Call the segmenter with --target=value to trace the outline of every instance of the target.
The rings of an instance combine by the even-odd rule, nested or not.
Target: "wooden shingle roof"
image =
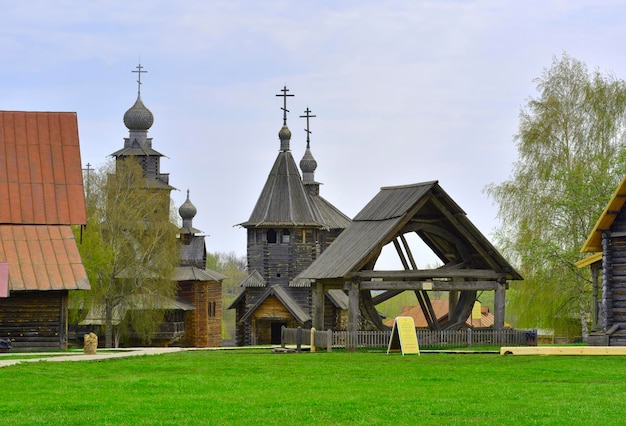
[[[67,112],[26,112],[0,111],[0,207],[0,262],[8,262],[10,291],[33,290],[62,290],[89,289],[89,285],[70,225],[86,224],[86,215],[76,113]]]
[[[380,192],[354,217],[351,223],[337,238],[306,270],[299,274],[296,280],[311,279],[333,279],[348,278],[376,260],[380,254],[383,246],[393,241],[399,234],[414,231],[445,264],[452,263],[459,260],[454,258],[457,248],[451,239],[471,251],[470,255],[472,264],[464,267],[476,269],[489,269],[504,274],[509,279],[518,280],[523,279],[470,221],[463,210],[446,194],[436,181],[409,185],[381,188]]]
[[[349,218],[320,196],[311,196],[306,189],[302,181],[301,176],[291,153],[287,150],[280,152],[270,172],[267,180],[250,217],[247,221],[239,225],[246,227],[316,227],[326,229],[343,229],[350,222]]]

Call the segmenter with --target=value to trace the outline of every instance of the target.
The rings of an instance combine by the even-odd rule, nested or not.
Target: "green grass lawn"
[[[266,350],[239,350],[235,351],[197,351],[90,362],[35,362],[0,368],[0,417],[2,424],[258,424],[407,424],[457,425],[468,424],[565,424],[623,424],[626,420],[623,407],[626,402],[626,357],[524,357],[520,356],[428,354],[404,356],[382,352],[273,354]]]

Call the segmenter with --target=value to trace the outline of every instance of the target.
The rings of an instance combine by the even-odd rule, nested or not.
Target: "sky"
[[[318,164],[314,179],[322,184],[321,195],[352,218],[384,187],[437,180],[489,240],[499,223],[497,207],[484,191],[487,185],[509,179],[517,154],[515,142],[520,110],[531,97],[538,97],[535,80],[564,53],[585,63],[588,68],[626,79],[626,2],[617,1],[495,1],[287,0],[168,1],[154,0],[116,1],[33,0],[26,2],[0,0],[0,110],[77,112],[82,163],[96,168],[106,163],[129,135],[122,118],[137,98],[137,64],[143,65],[141,99],[155,116],[148,136],[153,138],[153,148],[163,154],[161,173],[169,173],[176,209],[185,201],[187,189],[198,212],[192,224],[206,234],[207,251],[246,254],[246,230],[235,225],[248,220],[280,148],[278,133],[282,125],[282,98],[274,96],[286,85],[289,91],[287,124],[292,132],[291,152],[298,163],[306,147],[304,110],[310,108],[311,150]]]

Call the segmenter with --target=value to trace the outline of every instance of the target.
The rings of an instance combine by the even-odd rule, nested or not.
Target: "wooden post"
[[[505,300],[505,290],[506,280],[499,279],[497,282],[496,288],[494,296],[494,330],[504,330]]]
[[[314,352],[316,351],[315,342],[315,327],[312,327],[310,331],[310,352]]]
[[[281,348],[285,348],[286,347],[285,340],[285,325],[281,325]]]
[[[359,289],[360,287],[358,282],[350,282],[349,285],[348,296],[349,300],[348,307],[348,323],[346,341],[346,352],[355,352],[357,344],[356,337],[358,329],[359,307]]]
[[[333,334],[331,329],[328,329],[327,332],[327,342],[326,340],[327,348],[327,352],[332,352],[332,348]]]
[[[312,285],[312,291],[311,295],[312,299],[312,311],[313,315],[312,322],[313,327],[322,330],[324,327],[324,290],[322,282],[314,282]]]
[[[301,347],[302,343],[303,331],[301,326],[297,327],[296,347],[296,350],[298,353],[301,352]]]

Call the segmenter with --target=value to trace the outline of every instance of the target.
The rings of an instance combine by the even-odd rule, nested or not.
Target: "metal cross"
[[[283,110],[283,124],[286,125],[287,113],[290,111],[286,108],[287,102],[287,97],[292,97],[295,95],[291,94],[287,94],[288,90],[285,85],[283,89],[281,89],[282,94],[278,94],[275,96],[279,97],[283,97],[284,99],[284,105],[281,109]]]
[[[138,81],[137,79],[138,87],[138,95],[140,95],[141,79],[141,73],[146,73],[149,71],[142,71],[142,67],[143,68],[140,63],[139,63],[137,67],[136,66],[137,70],[133,70],[130,72],[137,73],[138,73]]]
[[[88,194],[89,194],[90,184],[90,175],[92,170],[91,165],[90,163],[87,163],[85,169],[87,177],[86,178],[86,184],[87,188],[86,189]]]
[[[312,115],[310,114],[311,112],[308,107],[305,111],[305,115],[300,116],[300,118],[306,118],[306,127],[305,131],[307,132],[307,148],[309,148],[310,140],[309,136],[311,132],[309,129],[309,118],[313,118],[317,116],[316,115]]]

